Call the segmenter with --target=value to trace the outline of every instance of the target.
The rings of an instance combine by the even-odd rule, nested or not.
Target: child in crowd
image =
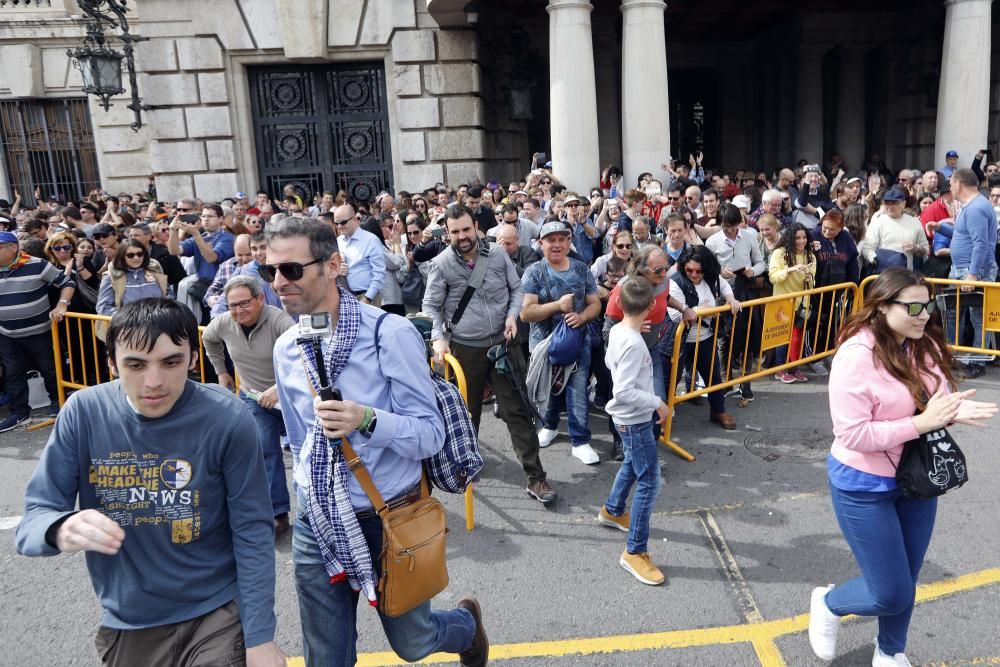
[[[657,423],[663,424],[671,409],[654,393],[651,356],[640,332],[653,303],[653,290],[649,281],[641,276],[629,279],[621,287],[621,305],[625,318],[610,329],[608,347],[605,360],[612,377],[613,396],[606,406],[607,413],[612,417],[615,429],[624,442],[624,459],[607,500],[596,518],[602,524],[628,532],[627,546],[620,558],[620,565],[643,583],[650,585],[664,584],[665,576],[652,562],[648,549],[649,523],[660,485],[660,471],[651,415],[655,412]],[[625,511],[629,493],[634,484],[636,488],[631,515]]]

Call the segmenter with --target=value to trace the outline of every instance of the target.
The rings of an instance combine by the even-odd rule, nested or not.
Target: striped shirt
[[[67,287],[75,287],[75,282],[47,261],[32,257],[27,263],[11,271],[0,269],[0,334],[13,338],[23,338],[34,335],[47,334],[51,326],[49,315],[50,310],[48,294],[50,285],[59,289]]]

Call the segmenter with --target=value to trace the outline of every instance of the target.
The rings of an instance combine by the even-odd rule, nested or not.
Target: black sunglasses
[[[284,278],[290,281],[298,281],[303,277],[305,267],[322,262],[323,260],[316,259],[305,264],[297,262],[286,262],[278,264],[262,264],[258,266],[258,273],[263,280],[268,283],[273,283],[279,271]]]
[[[111,234],[103,233],[96,233],[92,235],[93,240],[98,240],[109,237],[110,235]]]
[[[929,315],[932,315],[936,309],[936,302],[933,300],[926,302],[904,302],[896,300],[889,300],[888,303],[901,305],[905,306],[908,314],[913,317],[918,317],[925,309]]]
[[[125,254],[125,257],[129,259],[138,258],[143,258],[146,254],[142,252],[130,252]]]

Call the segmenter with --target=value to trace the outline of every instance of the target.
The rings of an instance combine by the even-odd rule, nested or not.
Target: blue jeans
[[[274,516],[290,512],[290,499],[287,485],[286,474],[280,439],[284,426],[281,412],[277,410],[264,408],[241,392],[241,397],[250,409],[256,423],[265,464]]]
[[[882,651],[890,655],[905,651],[908,628],[914,605],[916,583],[932,534],[936,515],[937,499],[906,498],[899,489],[886,492],[861,492],[843,491],[831,485],[833,507],[842,531],[855,557],[862,575],[833,588],[826,596],[826,605],[835,615],[879,616],[878,644]]]
[[[958,344],[962,345],[962,340],[966,332],[965,324],[966,318],[971,319],[973,333],[971,347],[983,347],[987,349],[992,348],[993,333],[986,332],[985,343],[983,337],[983,323],[982,296],[967,294],[963,294],[958,303],[969,303],[974,299],[981,305],[971,306],[961,305],[961,313],[957,313],[953,307],[944,308],[946,321],[946,336],[949,344],[956,344],[956,319],[959,329]],[[984,365],[992,356],[961,353],[956,353],[956,360],[973,365]],[[992,282],[996,280],[997,268],[996,264],[989,264],[985,268],[982,275],[978,277],[980,281]],[[968,267],[960,267],[952,266],[949,275],[949,279],[963,280],[969,272]]]
[[[608,512],[614,516],[620,516],[624,513],[631,487],[635,485],[626,550],[633,555],[648,552],[649,522],[660,488],[660,469],[658,461],[656,440],[653,434],[653,421],[640,424],[627,426],[616,424],[616,429],[623,442],[625,458],[617,473],[613,486],[605,505]]]
[[[588,445],[592,437],[589,427],[589,404],[588,387],[590,374],[591,354],[589,337],[584,338],[584,349],[565,389],[561,394],[551,396],[542,421],[543,427],[557,431],[561,413],[567,412],[568,428],[572,446]]]
[[[356,624],[359,595],[346,581],[333,585],[325,568],[319,546],[309,524],[308,497],[299,492],[297,515],[293,533],[292,550],[295,580],[303,638],[306,667],[345,667],[357,664],[357,635]],[[471,648],[476,627],[471,612],[458,608],[447,611],[431,611],[431,602],[427,601],[401,616],[393,618],[378,612],[385,634],[394,652],[406,662],[416,662],[434,652],[458,653]],[[378,517],[359,521],[379,576],[381,569],[379,558],[382,546],[382,525]]]

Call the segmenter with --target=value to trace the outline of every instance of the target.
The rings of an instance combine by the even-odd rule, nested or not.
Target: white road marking
[[[10,530],[15,528],[21,520],[23,516],[12,516],[10,517],[0,517],[0,530]]]

